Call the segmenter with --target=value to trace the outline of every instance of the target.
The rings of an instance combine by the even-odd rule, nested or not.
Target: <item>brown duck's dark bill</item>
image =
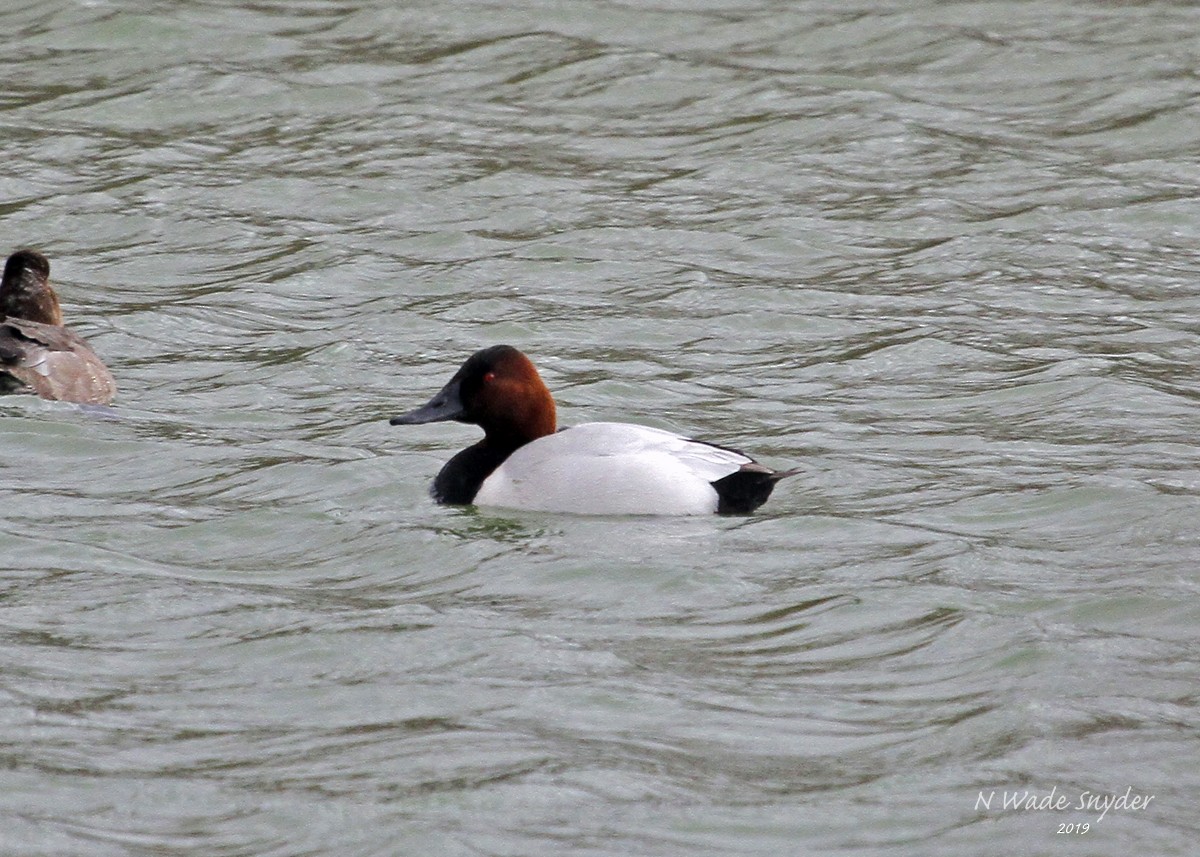
[[[389,421],[391,425],[421,424],[442,421],[453,420],[462,416],[464,409],[461,401],[457,382],[451,382],[424,406],[404,414],[393,417]]]

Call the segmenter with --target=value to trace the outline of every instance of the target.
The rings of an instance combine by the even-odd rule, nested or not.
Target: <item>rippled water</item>
[[[624,3],[152,2],[37,2],[5,4],[0,189],[4,250],[31,243],[49,253],[68,317],[109,361],[122,390],[111,414],[13,397],[0,401],[4,525],[0,540],[0,853],[7,855],[438,855],[1191,854],[1198,832],[1200,416],[1198,8],[1174,3]],[[564,421],[631,419],[744,448],[772,466],[804,466],[758,515],[740,520],[599,519],[436,508],[425,492],[442,461],[478,435],[470,426],[388,427],[385,418],[423,402],[474,348],[502,341],[529,352],[556,393]],[[1067,797],[1071,808],[1018,810],[1002,802],[1020,795]],[[1127,795],[1108,814],[1074,808],[1084,792]]]

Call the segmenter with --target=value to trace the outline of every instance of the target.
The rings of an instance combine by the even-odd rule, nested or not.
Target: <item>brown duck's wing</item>
[[[46,399],[86,404],[108,404],[116,392],[115,382],[107,368],[91,349],[83,338],[66,327],[8,318],[0,324],[0,374],[6,374],[29,390]],[[1,379],[0,390],[16,386],[6,379]]]

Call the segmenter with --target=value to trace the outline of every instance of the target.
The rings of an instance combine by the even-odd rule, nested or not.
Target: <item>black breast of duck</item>
[[[46,399],[86,404],[108,404],[117,390],[114,380],[108,369],[83,338],[62,324],[62,314],[49,278],[50,265],[45,256],[33,250],[23,249],[13,253],[6,262],[0,289],[0,393],[21,392],[33,393]]]

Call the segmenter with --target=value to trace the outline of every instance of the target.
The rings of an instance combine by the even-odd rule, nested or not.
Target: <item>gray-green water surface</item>
[[[0,851],[5,857],[220,855],[736,855],[1193,854],[1200,829],[1200,536],[1200,257],[1200,10],[1188,3],[978,2],[595,2],[10,0],[0,7],[0,251],[32,243],[48,252],[68,318],[110,363],[121,390],[111,413],[10,396],[0,402]],[[802,467],[757,515],[742,519],[599,519],[439,508],[425,494],[438,467],[479,433],[466,425],[389,428],[386,418],[423,402],[473,349],[506,341],[540,365],[565,421],[638,421],[744,449],[774,467]],[[1109,812],[1076,806],[1086,793],[1128,797]],[[1067,798],[1068,808],[1014,808],[1020,795]]]

